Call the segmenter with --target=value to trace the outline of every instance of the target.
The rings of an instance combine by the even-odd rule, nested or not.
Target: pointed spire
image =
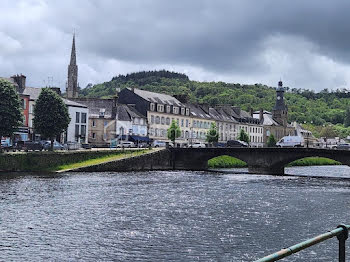
[[[74,31],[73,37],[72,48],[71,52],[71,56],[70,65],[76,65],[76,55],[75,40],[75,33]]]

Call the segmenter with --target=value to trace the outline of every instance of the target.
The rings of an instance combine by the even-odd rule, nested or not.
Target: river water
[[[0,261],[252,261],[273,252],[335,228],[339,223],[349,223],[350,189],[350,168],[342,166],[330,167],[298,167],[286,169],[285,173],[307,177],[285,176],[281,177],[260,175],[242,174],[234,170],[222,172],[169,172],[113,173],[83,173],[52,176],[36,175],[2,175],[0,182]],[[295,255],[283,261],[337,261],[337,239],[331,239],[324,243]],[[347,244],[350,257],[350,239]]]

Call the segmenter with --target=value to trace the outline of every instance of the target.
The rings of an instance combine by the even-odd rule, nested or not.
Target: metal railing
[[[267,262],[276,261],[305,249],[312,246],[336,236],[339,242],[339,262],[345,262],[345,242],[348,237],[348,232],[350,228],[350,225],[346,225],[342,224],[335,229],[326,233],[317,236],[313,238],[284,249],[260,259],[254,262]]]

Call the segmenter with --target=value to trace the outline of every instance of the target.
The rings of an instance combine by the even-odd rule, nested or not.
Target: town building
[[[278,142],[282,137],[290,135],[291,136],[296,135],[295,129],[292,125],[288,123],[288,108],[285,102],[284,94],[285,90],[282,81],[278,81],[278,86],[276,90],[276,98],[275,105],[272,112],[262,110],[253,112],[253,117],[260,120],[264,127],[263,141],[265,145],[266,145],[270,135],[272,134]]]

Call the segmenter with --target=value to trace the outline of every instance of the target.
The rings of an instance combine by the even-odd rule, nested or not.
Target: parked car
[[[304,145],[304,141],[303,137],[297,136],[285,136],[279,140],[276,144],[277,147],[303,147]]]
[[[12,144],[10,139],[8,138],[6,139],[1,139],[1,147],[4,148],[8,148],[12,147]]]
[[[37,150],[42,151],[43,149],[43,147],[41,143],[40,142],[32,141],[18,141],[14,147],[12,148],[15,150],[33,151]]]
[[[53,148],[55,150],[63,150],[66,148],[63,145],[56,141],[54,141]],[[43,148],[46,150],[50,150],[51,146],[51,141],[46,141],[44,144]]]
[[[167,144],[163,141],[158,140],[154,140],[152,143],[152,147],[165,147],[166,145]]]
[[[77,150],[82,148],[82,145],[80,143],[76,142],[66,142],[68,143],[64,144],[64,148],[68,150]]]
[[[128,141],[120,141],[118,145],[117,144],[117,148],[130,148],[135,147],[135,146],[134,142]]]
[[[244,142],[245,141],[235,140],[228,140],[226,144],[227,147],[248,147],[248,143]]]
[[[350,150],[350,143],[341,143],[343,144],[339,144],[337,147],[338,150]]]
[[[226,147],[226,144],[224,143],[218,142],[213,144],[215,145],[213,146],[217,147],[222,148]]]
[[[205,148],[206,147],[205,143],[201,142],[197,142],[193,143],[190,147],[195,148]]]

